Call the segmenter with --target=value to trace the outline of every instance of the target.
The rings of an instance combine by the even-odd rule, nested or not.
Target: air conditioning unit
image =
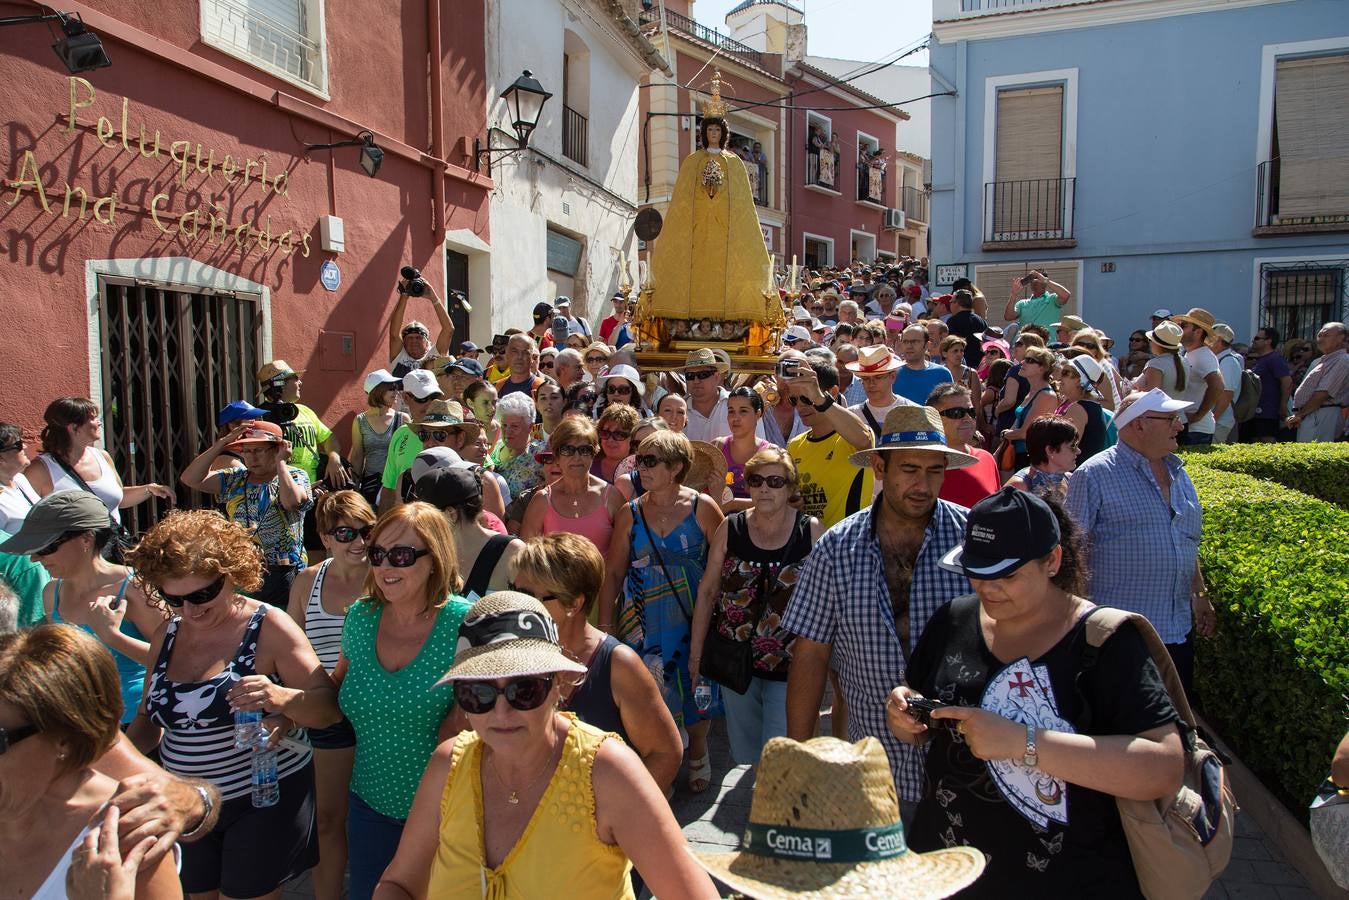
[[[884,216],[884,228],[887,230],[903,230],[906,226],[905,211],[894,208],[886,208]]]

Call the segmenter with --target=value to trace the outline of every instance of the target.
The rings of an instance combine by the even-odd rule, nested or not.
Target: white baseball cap
[[[798,325],[792,325],[785,330],[782,340],[786,343],[801,341],[808,343],[812,342],[811,334],[804,326]]]
[[[370,372],[365,378],[363,384],[363,391],[368,394],[380,385],[391,384],[402,384],[402,379],[392,375],[387,369],[381,368]]]
[[[433,373],[423,369],[417,369],[409,372],[402,378],[403,390],[420,401],[428,399],[434,395],[443,393]]]
[[[1154,388],[1132,402],[1121,412],[1115,416],[1114,421],[1117,430],[1120,431],[1138,417],[1150,412],[1158,412],[1175,413],[1187,410],[1195,406],[1191,402],[1173,399],[1160,388]]]
[[[1152,318],[1164,319],[1168,319],[1172,314],[1169,309],[1159,308],[1153,311],[1151,315]]]
[[[425,475],[437,469],[461,466],[465,463],[456,451],[448,447],[440,446],[423,450],[415,457],[410,467],[411,476],[414,483],[418,481]]]

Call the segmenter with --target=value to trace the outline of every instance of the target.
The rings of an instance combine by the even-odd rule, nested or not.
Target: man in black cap
[[[425,286],[425,295],[430,301],[439,323],[439,330],[433,346],[431,342],[428,326],[417,320],[405,321],[407,304],[410,296],[407,282],[400,280],[398,284],[399,297],[388,324],[388,350],[390,358],[389,368],[392,374],[400,378],[409,371],[420,367],[433,356],[447,354],[454,332],[454,326],[446,306],[428,280],[421,281]]]
[[[551,329],[552,320],[556,312],[552,304],[546,301],[540,301],[534,306],[532,314],[533,324],[526,334],[532,339],[539,350],[555,345]]]

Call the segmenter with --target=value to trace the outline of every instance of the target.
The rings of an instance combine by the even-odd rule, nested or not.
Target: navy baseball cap
[[[471,341],[462,341],[460,348],[460,353],[476,352],[480,352],[481,348],[475,343]]]
[[[485,371],[481,363],[475,359],[461,357],[445,366],[444,371],[447,373],[451,370],[457,369],[476,378],[483,378],[485,375]]]
[[[949,551],[940,561],[941,567],[974,579],[998,579],[1010,575],[1027,563],[1045,557],[1060,543],[1061,535],[1057,517],[1048,504],[1036,495],[1008,486],[975,504],[968,514],[964,544]]]
[[[216,419],[218,428],[222,428],[237,421],[254,420],[261,420],[268,412],[245,401],[233,401],[219,410]]]

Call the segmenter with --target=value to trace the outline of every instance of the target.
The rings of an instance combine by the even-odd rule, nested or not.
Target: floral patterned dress
[[[798,511],[790,537],[783,547],[765,550],[755,545],[749,533],[746,512],[742,511],[727,517],[727,550],[722,572],[722,587],[714,614],[713,626],[724,638],[751,643],[753,676],[773,681],[787,681],[794,635],[781,627],[784,612],[798,579],[801,566],[811,550],[809,517]]]

